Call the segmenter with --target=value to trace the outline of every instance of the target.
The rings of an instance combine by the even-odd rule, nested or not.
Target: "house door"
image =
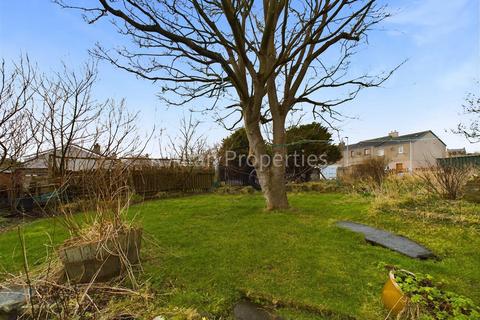
[[[396,163],[396,172],[403,172],[403,163]]]

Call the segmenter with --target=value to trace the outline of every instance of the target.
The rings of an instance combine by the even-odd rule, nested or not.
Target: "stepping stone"
[[[394,234],[390,232],[374,228],[363,224],[346,221],[341,221],[336,224],[342,228],[350,230],[357,233],[361,233],[365,236],[365,240],[370,243],[382,246],[413,258],[422,259],[434,258],[435,256],[429,249],[405,237]]]
[[[8,288],[0,289],[0,319],[3,320],[17,319],[17,318],[20,313],[21,308],[27,303],[27,295],[24,288],[21,287],[17,288]]]
[[[251,302],[247,301],[240,301],[235,305],[234,310],[234,319],[237,320],[284,320],[276,315],[270,313],[261,307]]]

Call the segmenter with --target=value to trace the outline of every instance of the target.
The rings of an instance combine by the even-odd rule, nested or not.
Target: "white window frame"
[[[398,154],[403,154],[404,152],[404,146],[402,145],[401,144],[398,148]]]
[[[371,150],[369,148],[365,148],[363,154],[363,155],[367,156],[371,154]]]
[[[381,156],[380,157],[385,155],[385,150],[383,149],[378,149],[377,152],[377,156]]]

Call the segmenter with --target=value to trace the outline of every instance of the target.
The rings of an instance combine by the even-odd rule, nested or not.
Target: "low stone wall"
[[[476,176],[478,177],[473,178],[467,182],[466,187],[465,185],[464,197],[463,197],[465,200],[477,203],[480,203],[480,176]]]

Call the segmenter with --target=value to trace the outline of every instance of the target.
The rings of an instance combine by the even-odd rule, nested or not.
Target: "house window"
[[[384,149],[378,149],[377,152],[377,156],[384,156],[385,152],[384,154]]]
[[[398,147],[398,152],[399,154],[403,154],[404,152],[404,150],[403,145],[402,145]]]
[[[352,156],[350,157],[354,157],[355,153],[354,151],[351,151],[350,155]]]
[[[370,155],[370,149],[364,149],[364,155]]]

